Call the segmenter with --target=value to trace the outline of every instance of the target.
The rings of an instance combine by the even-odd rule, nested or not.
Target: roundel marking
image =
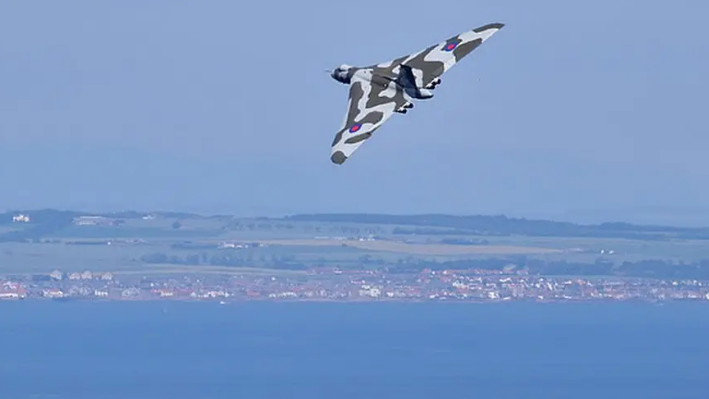
[[[350,127],[349,131],[350,133],[354,133],[360,130],[360,129],[362,125],[360,124],[356,124],[351,127]]]
[[[457,47],[457,43],[454,42],[452,43],[447,44],[444,48],[445,51],[449,52],[453,50]]]

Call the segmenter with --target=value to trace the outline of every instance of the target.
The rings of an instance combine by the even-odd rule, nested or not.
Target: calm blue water
[[[221,306],[214,303],[100,302],[49,303],[31,301],[0,304],[0,399],[46,398],[61,399],[247,398],[433,398],[437,397],[482,398],[700,398],[709,399],[709,306],[705,304],[505,304],[500,305],[416,304],[253,303]]]

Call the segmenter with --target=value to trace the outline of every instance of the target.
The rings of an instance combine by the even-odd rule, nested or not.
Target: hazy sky
[[[709,169],[707,115],[709,81],[708,1],[602,0],[580,2],[563,0],[401,1],[364,0],[354,3],[315,1],[4,1],[0,10],[0,208],[81,207],[90,209],[161,208],[246,213],[337,211],[485,213],[504,213],[534,217],[585,209],[618,209],[701,206],[709,202]],[[329,162],[330,145],[347,108],[347,87],[331,79],[324,71],[342,63],[363,65],[386,61],[423,48],[452,35],[491,22],[503,22],[507,26],[444,76],[434,100],[420,103],[408,114],[395,116],[342,167]]]

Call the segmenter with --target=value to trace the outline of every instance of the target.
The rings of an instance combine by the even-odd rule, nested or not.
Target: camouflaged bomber
[[[349,106],[342,126],[332,143],[331,162],[341,165],[386,121],[396,112],[404,114],[414,106],[413,101],[433,98],[432,90],[441,83],[440,77],[448,70],[504,26],[502,23],[492,23],[457,35],[414,54],[404,56],[385,63],[363,67],[354,67],[344,63],[329,73],[331,77],[341,83],[349,85]]]

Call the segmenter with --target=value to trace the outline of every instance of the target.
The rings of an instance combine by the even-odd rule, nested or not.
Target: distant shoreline
[[[35,298],[22,298],[0,299],[0,305],[4,302],[54,302],[59,303],[84,302],[141,302],[190,303],[233,305],[252,303],[326,303],[349,304],[447,304],[468,305],[525,304],[612,304],[631,303],[660,305],[668,303],[704,303],[709,304],[709,299],[703,298],[683,298],[660,300],[634,298],[630,299],[581,299],[577,300],[561,299],[546,299],[542,300],[522,299],[499,300],[459,299],[399,299],[393,298],[371,299],[291,298],[287,299],[281,298],[220,299],[190,298],[84,298],[80,297],[50,298],[39,297]]]

